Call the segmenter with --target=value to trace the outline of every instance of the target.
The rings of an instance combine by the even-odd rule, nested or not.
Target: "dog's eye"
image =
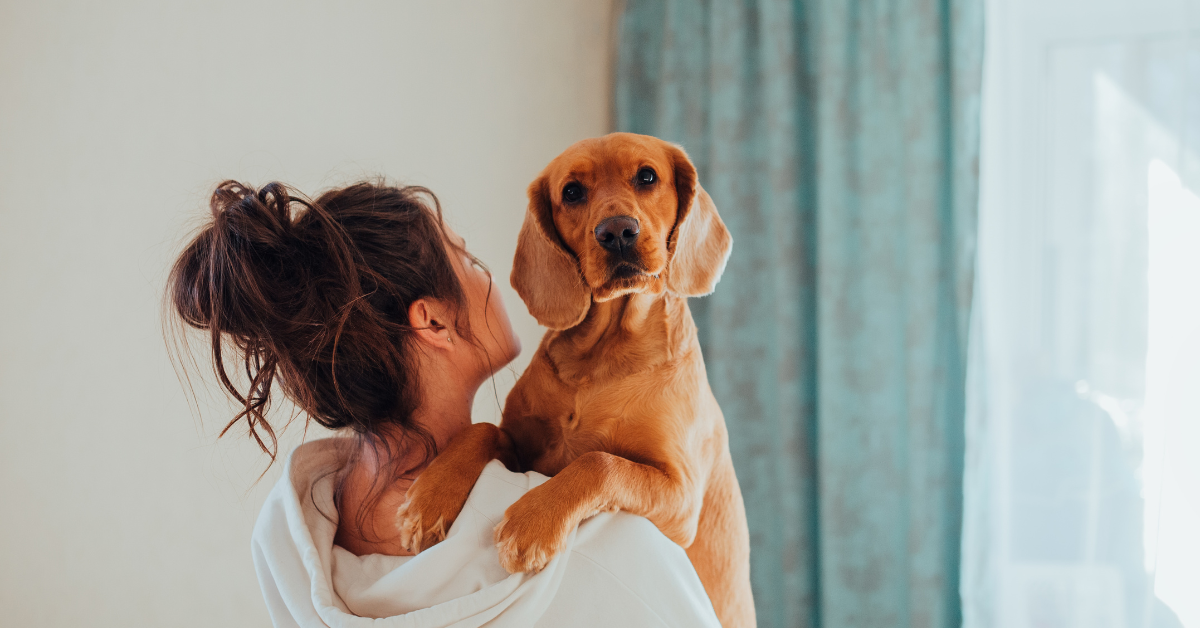
[[[643,168],[638,171],[636,178],[637,185],[649,185],[654,183],[657,179],[655,171],[650,168]]]
[[[569,203],[576,203],[582,201],[585,195],[585,190],[582,185],[577,182],[570,182],[564,188],[562,194],[564,202]]]

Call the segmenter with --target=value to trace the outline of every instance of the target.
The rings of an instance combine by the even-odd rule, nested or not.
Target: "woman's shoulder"
[[[350,438],[332,437],[307,441],[299,445],[286,456],[280,475],[261,507],[251,541],[257,548],[297,523],[322,528],[317,519],[336,526],[336,512],[333,493],[337,478],[354,446]]]
[[[647,519],[627,512],[600,512],[581,523],[563,553],[546,568],[549,576],[558,570],[555,595],[536,626],[580,625],[586,618],[601,619],[603,625],[673,625],[718,626],[711,603],[685,551],[667,537]],[[467,503],[485,514],[493,525],[501,520],[507,507],[529,491],[551,479],[539,473],[512,473],[498,461],[491,461],[480,477]]]
[[[612,625],[618,621],[631,625],[717,625],[713,609],[684,551],[659,532],[648,520],[626,513],[601,513],[583,522],[562,554],[538,574],[509,575],[500,567],[492,534],[509,505],[550,478],[536,473],[513,473],[496,460],[485,467],[446,539],[415,557],[357,556],[335,544],[336,521],[321,513],[333,513],[331,472],[337,472],[342,442],[307,442],[289,456],[286,471],[265,505],[255,535],[254,559],[271,614],[376,617],[410,615],[414,625],[441,625],[476,615],[499,613],[497,624],[529,626],[569,625],[586,626]]]

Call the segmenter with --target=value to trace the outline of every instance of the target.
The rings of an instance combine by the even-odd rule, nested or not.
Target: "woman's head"
[[[215,370],[224,388],[243,406],[225,430],[243,420],[262,448],[275,458],[276,435],[265,416],[276,384],[312,419],[330,429],[348,428],[365,437],[396,432],[432,447],[428,432],[412,417],[422,400],[421,368],[449,360],[460,368],[459,377],[479,382],[512,359],[519,350],[498,297],[459,237],[444,226],[436,198],[425,188],[360,183],[325,193],[312,202],[298,197],[285,186],[274,182],[258,190],[230,180],[218,186],[210,200],[211,220],[182,253],[170,274],[167,298],[185,323],[208,332]],[[447,336],[459,344],[448,352],[439,352],[435,343]]]

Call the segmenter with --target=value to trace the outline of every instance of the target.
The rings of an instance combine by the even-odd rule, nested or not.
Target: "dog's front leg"
[[[502,566],[511,573],[540,571],[562,550],[568,536],[585,519],[599,512],[623,510],[646,517],[669,538],[686,548],[695,537],[702,498],[682,472],[666,471],[655,466],[638,463],[604,452],[591,452],[581,456],[548,481],[530,491],[507,509],[504,518],[494,533]]]
[[[495,425],[488,423],[478,423],[470,426],[454,438],[417,478],[406,494],[406,500],[397,513],[397,520],[401,545],[411,552],[417,553],[443,540],[447,532],[459,514],[470,492],[486,465],[493,459],[499,459],[511,470],[517,467],[511,439]]]

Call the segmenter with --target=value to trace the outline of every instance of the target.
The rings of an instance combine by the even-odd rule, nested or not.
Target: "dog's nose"
[[[640,232],[639,221],[629,216],[614,216],[601,221],[594,230],[594,234],[597,241],[603,248],[616,252],[632,248],[636,241]]]

